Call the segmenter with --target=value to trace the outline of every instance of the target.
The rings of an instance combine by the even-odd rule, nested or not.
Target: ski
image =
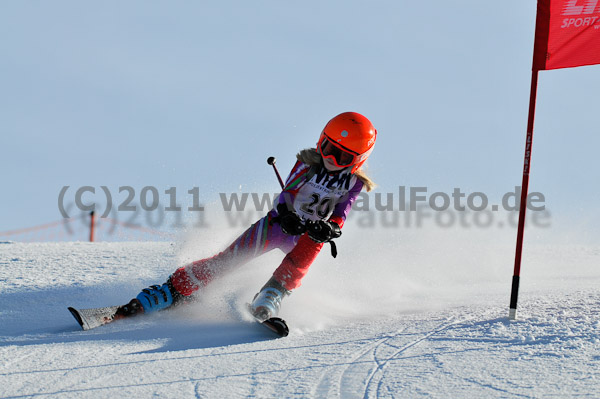
[[[289,333],[289,329],[286,321],[281,318],[277,317],[272,317],[264,321],[262,321],[254,316],[251,309],[251,304],[246,303],[246,308],[248,312],[253,318],[256,322],[262,325],[280,337],[286,337]]]
[[[113,306],[111,307],[94,308],[84,309],[77,309],[69,306],[68,309],[84,331],[86,331],[112,322],[119,306]]]
[[[263,322],[257,321],[268,329],[276,334],[280,337],[286,337],[289,333],[289,329],[287,323],[282,319],[277,317],[273,317],[268,319]]]
[[[81,309],[77,309],[69,306],[68,309],[73,316],[84,331],[96,328],[109,323],[115,320],[115,314],[119,306],[113,306],[111,307]],[[273,317],[263,322],[256,320],[256,321],[280,337],[286,337],[289,333],[289,329],[286,322],[282,319],[277,317]]]

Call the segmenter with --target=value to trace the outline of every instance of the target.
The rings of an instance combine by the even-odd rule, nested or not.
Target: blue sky
[[[512,0],[504,2],[458,1],[394,1],[212,2],[3,2],[0,6],[0,80],[0,165],[2,169],[2,206],[0,210],[0,232],[61,219],[56,202],[61,186],[108,186],[116,192],[118,186],[178,188],[180,193],[198,185],[202,202],[216,201],[219,192],[276,191],[278,186],[264,159],[276,155],[282,174],[288,173],[298,149],[314,145],[325,122],[338,113],[352,109],[370,117],[380,134],[368,167],[381,192],[396,192],[398,186],[428,186],[430,193],[460,187],[464,192],[483,191],[495,200],[521,182],[535,19],[535,1]],[[587,228],[599,221],[597,204],[600,163],[597,156],[600,66],[541,72],[532,164],[531,190],[544,192],[551,213],[587,223]]]

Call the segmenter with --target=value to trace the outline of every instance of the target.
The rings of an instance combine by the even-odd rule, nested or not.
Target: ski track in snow
[[[290,298],[288,313],[282,314],[291,325],[291,335],[283,339],[272,339],[267,330],[245,319],[240,309],[265,276],[250,277],[242,272],[241,280],[249,279],[252,287],[229,283],[233,288],[221,292],[223,286],[206,293],[207,297],[189,308],[116,323],[85,332],[81,331],[65,307],[72,305],[82,307],[104,306],[125,302],[148,284],[160,282],[180,263],[180,246],[163,243],[96,243],[0,244],[0,299],[4,305],[0,313],[0,398],[162,397],[194,397],[201,398],[246,397],[382,398],[395,397],[598,397],[600,387],[600,272],[596,270],[600,257],[598,249],[579,247],[549,253],[556,264],[547,258],[539,267],[531,266],[530,285],[522,285],[518,321],[506,319],[509,279],[501,287],[484,279],[463,285],[444,280],[462,295],[435,297],[436,285],[408,292],[400,299],[393,295],[386,307],[399,309],[384,316],[362,313],[362,309],[344,313],[342,303],[354,303],[353,292],[335,292],[335,298],[328,298],[317,281],[308,282]],[[358,292],[366,304],[382,302],[380,294],[370,297],[366,289]],[[577,264],[564,274],[559,268],[560,260],[570,259]],[[327,280],[328,269],[321,268],[319,280]]]

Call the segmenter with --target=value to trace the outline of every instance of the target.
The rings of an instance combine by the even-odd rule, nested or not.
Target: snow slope
[[[208,254],[218,242],[199,248],[193,239],[179,243],[0,243],[0,398],[51,397],[283,397],[519,397],[597,397],[600,390],[600,247],[572,245],[526,245],[518,322],[506,320],[512,269],[512,238],[484,248],[478,242],[462,240],[454,233],[444,233],[446,240],[417,231],[384,233],[390,241],[380,241],[376,252],[364,247],[351,257],[348,253],[358,236],[350,231],[339,246],[341,256],[336,260],[321,255],[300,288],[285,300],[282,315],[291,325],[290,337],[272,340],[267,330],[247,320],[241,309],[270,274],[281,255],[268,254],[212,286],[202,296],[199,303],[184,309],[117,323],[86,332],[81,331],[65,307],[91,307],[124,303],[149,284],[162,282],[174,268],[191,259]],[[366,244],[375,244],[373,237]]]

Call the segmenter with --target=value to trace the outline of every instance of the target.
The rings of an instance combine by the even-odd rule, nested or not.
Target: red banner
[[[596,64],[600,64],[600,0],[538,0],[533,65],[533,70],[546,70]]]

